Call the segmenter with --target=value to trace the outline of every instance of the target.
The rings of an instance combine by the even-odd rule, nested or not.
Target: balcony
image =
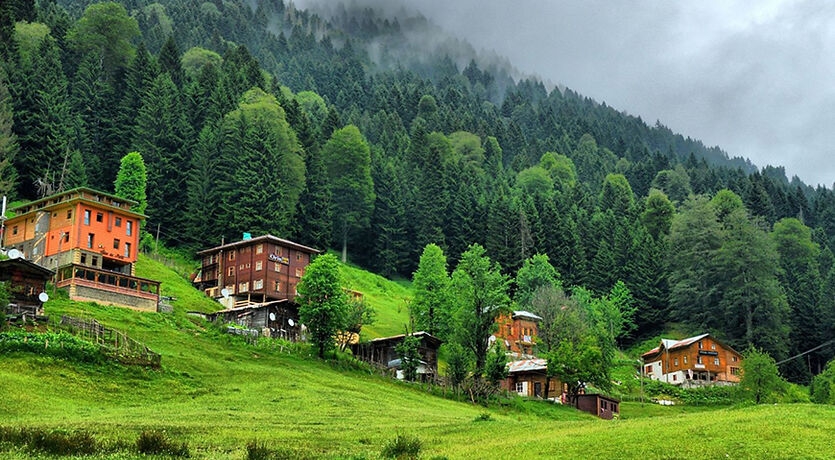
[[[58,269],[56,276],[56,287],[61,288],[66,287],[70,289],[70,296],[108,303],[112,303],[147,310],[151,309],[155,310],[159,299],[159,292],[160,282],[132,276],[123,273],[98,269],[76,264],[72,264]]]

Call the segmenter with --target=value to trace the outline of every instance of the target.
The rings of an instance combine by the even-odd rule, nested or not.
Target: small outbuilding
[[[213,322],[218,321],[235,324],[248,330],[255,331],[260,335],[288,340],[295,342],[301,340],[301,325],[297,305],[285,299],[258,304],[252,304],[235,308],[223,310],[205,315],[206,319]]]
[[[400,357],[395,348],[404,340],[406,334],[399,335],[374,339],[370,341],[350,345],[353,355],[361,360],[387,368],[400,368]],[[433,380],[437,374],[437,353],[443,341],[424,331],[420,331],[411,334],[421,340],[418,349],[421,361],[417,371],[421,381]]]
[[[619,414],[619,400],[600,394],[581,394],[577,395],[576,406],[577,409],[590,413],[604,419],[610,420]]]
[[[47,282],[54,276],[55,272],[39,265],[22,258],[0,260],[0,282],[6,282],[10,292],[9,305],[2,305],[8,315],[18,315],[39,316],[43,315],[43,295],[46,291]]]

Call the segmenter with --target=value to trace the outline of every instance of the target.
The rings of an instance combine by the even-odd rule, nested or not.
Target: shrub
[[[381,456],[385,458],[402,460],[419,458],[420,452],[422,448],[422,443],[419,438],[410,435],[402,434],[398,434],[395,438],[388,442],[381,451]]]
[[[473,420],[475,421],[473,422],[489,421],[493,420],[491,414],[487,412],[483,412]]]
[[[269,460],[272,452],[268,449],[264,443],[254,440],[249,442],[246,446],[247,456],[247,460]]]
[[[39,428],[22,428],[0,427],[0,442],[26,448],[30,451],[44,453],[50,455],[90,455],[96,453],[100,447],[93,435],[85,431],[68,432],[57,430],[50,431]]]
[[[142,454],[148,454],[152,455],[161,454],[182,457],[189,457],[190,455],[187,443],[178,444],[174,441],[170,440],[164,431],[149,430],[151,431],[143,431],[139,436],[136,442],[137,451]]]

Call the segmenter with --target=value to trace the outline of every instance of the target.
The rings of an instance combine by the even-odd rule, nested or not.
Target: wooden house
[[[135,277],[134,264],[137,260],[140,226],[145,216],[132,210],[136,203],[110,194],[86,188],[78,188],[46,197],[12,209],[17,214],[6,221],[3,246],[17,250],[25,258],[39,265],[56,271],[55,283],[58,288],[67,288],[71,299],[95,301],[146,310],[156,311],[159,299],[159,282]]]
[[[663,381],[674,385],[695,386],[709,384],[734,384],[739,382],[741,373],[742,354],[708,334],[703,334],[681,340],[662,339],[659,346],[643,354],[643,375],[647,376],[654,380]]]
[[[533,397],[547,399],[552,399],[559,398],[561,394],[562,386],[561,382],[557,378],[546,379],[547,360],[543,359],[526,359],[507,363],[508,375],[506,379],[501,382],[502,388],[510,392],[514,392],[524,397]],[[547,394],[545,392],[547,383]]]
[[[6,282],[10,294],[9,305],[0,305],[8,315],[34,317],[43,315],[43,301],[47,282],[55,275],[53,271],[21,258],[0,260],[0,282]]]
[[[399,368],[400,362],[400,357],[396,350],[396,346],[402,342],[406,335],[402,334],[394,336],[374,339],[370,341],[349,345],[355,357],[364,361],[386,368]],[[421,331],[411,334],[421,340],[418,348],[421,361],[418,371],[420,378],[425,381],[434,379],[437,374],[437,355],[442,341],[426,332]],[[398,374],[399,379],[403,377]]]
[[[297,294],[296,287],[313,256],[321,251],[291,241],[268,235],[252,238],[245,235],[245,239],[197,252],[202,261],[200,271],[193,281],[193,285],[229,308],[280,300],[293,301]]]
[[[220,321],[224,323],[232,323],[251,331],[257,331],[258,335],[267,337],[280,338],[290,341],[299,341],[301,337],[301,326],[297,305],[285,299],[259,304],[255,304],[224,310],[204,315],[208,321]]]
[[[527,356],[532,357],[534,353],[534,347],[537,334],[538,323],[542,318],[532,313],[525,311],[514,311],[510,314],[504,314],[499,316],[496,321],[498,326],[492,340],[502,343],[507,351],[517,356]]]
[[[610,420],[619,415],[619,400],[600,394],[581,394],[577,395],[576,406],[577,409],[590,413],[604,419]]]

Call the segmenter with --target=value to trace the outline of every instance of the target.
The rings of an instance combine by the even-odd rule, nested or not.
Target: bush
[[[0,333],[0,353],[25,352],[51,356],[78,362],[97,363],[102,363],[105,359],[100,347],[90,342],[85,341],[65,332],[53,333],[44,333],[11,331]]]
[[[91,434],[85,431],[68,432],[57,430],[46,430],[39,428],[24,428],[0,427],[0,442],[26,448],[31,451],[52,455],[60,455],[64,456],[75,455],[90,455],[96,453],[99,449],[99,444]]]
[[[150,430],[152,431],[143,431],[139,436],[136,442],[137,451],[142,454],[147,454],[154,455],[161,454],[182,457],[190,457],[189,449],[186,442],[179,444],[169,439],[164,431]]]
[[[381,452],[381,456],[385,458],[402,460],[419,458],[420,452],[422,448],[422,443],[418,437],[403,434],[398,434],[395,438],[387,443]]]
[[[249,442],[246,446],[247,456],[247,460],[269,460],[272,452],[267,448],[265,444],[257,441],[258,440],[254,440]]]

